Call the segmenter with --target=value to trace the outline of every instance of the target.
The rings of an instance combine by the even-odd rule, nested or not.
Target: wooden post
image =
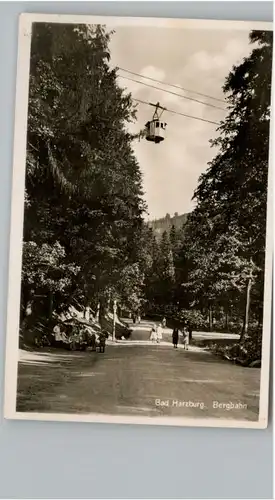
[[[115,341],[115,332],[116,316],[117,308],[117,304],[116,300],[114,300],[113,307],[113,323],[112,336],[112,340]]]

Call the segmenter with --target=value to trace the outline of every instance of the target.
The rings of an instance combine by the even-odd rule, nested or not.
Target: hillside
[[[160,235],[165,231],[169,231],[173,225],[177,228],[180,228],[185,224],[187,220],[188,214],[184,214],[180,215],[176,212],[173,217],[169,214],[166,214],[166,216],[162,218],[153,220],[148,222],[149,227],[151,227],[156,235],[162,236]]]

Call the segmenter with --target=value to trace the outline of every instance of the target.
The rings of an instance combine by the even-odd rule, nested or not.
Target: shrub
[[[209,350],[214,353],[224,358],[234,362],[242,365],[247,366],[256,361],[261,360],[261,355],[262,347],[261,336],[256,339],[252,337],[248,337],[244,342],[240,343],[236,343],[229,345],[213,344],[209,346]]]

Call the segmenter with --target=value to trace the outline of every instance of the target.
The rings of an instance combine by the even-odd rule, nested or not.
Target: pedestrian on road
[[[156,335],[157,339],[157,343],[160,343],[162,339],[162,327],[161,323],[157,326]]]
[[[157,338],[156,325],[154,324],[150,332],[150,342],[151,340],[153,344],[155,344],[157,340]]]
[[[187,327],[185,326],[183,329],[183,339],[184,349],[187,350],[188,350],[189,346],[189,331]]]
[[[189,334],[189,343],[192,343],[192,335],[193,327],[190,321],[187,322],[187,327]]]
[[[166,328],[166,318],[164,317],[162,321],[162,327],[165,328]]]
[[[92,349],[92,351],[96,351],[96,336],[94,332],[91,335],[90,341],[90,345]]]
[[[179,335],[179,331],[177,327],[176,327],[173,329],[172,338],[174,348],[177,348],[178,347]]]
[[[106,336],[104,332],[101,332],[99,336],[99,351],[100,353],[104,353],[105,352]]]

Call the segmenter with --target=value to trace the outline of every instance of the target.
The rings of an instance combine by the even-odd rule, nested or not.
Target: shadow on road
[[[133,348],[128,345],[108,346],[104,354],[91,352],[79,353],[69,353],[58,351],[42,351],[35,353],[25,353],[19,365],[17,411],[41,412],[50,413],[83,414],[98,413],[118,415],[124,414],[156,416],[170,416],[200,417],[201,411],[196,408],[156,407],[155,400],[201,401],[205,403],[204,417],[240,419],[257,420],[259,395],[260,370],[235,366],[203,351],[198,352],[186,351],[168,346],[150,345],[149,347],[139,346]],[[224,402],[230,401],[247,403],[247,410],[228,412],[224,410],[215,410],[212,406],[213,400]]]
[[[78,360],[80,361],[86,358],[87,354],[84,352],[71,352],[64,351],[60,349],[54,348],[44,348],[44,349],[28,351],[20,350],[19,353],[19,363],[27,365],[49,365],[58,364],[63,365],[67,363],[74,363]],[[94,356],[94,357],[96,361],[96,357]]]

